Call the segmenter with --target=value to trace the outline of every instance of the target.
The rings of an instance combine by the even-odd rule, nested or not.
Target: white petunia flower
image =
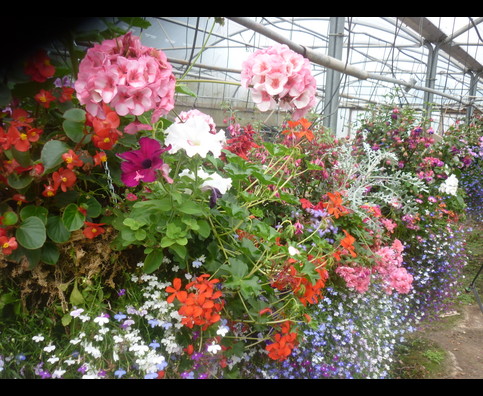
[[[458,186],[459,181],[458,181],[457,177],[453,174],[452,174],[440,185],[439,190],[442,193],[446,193],[454,196],[457,194]]]
[[[202,117],[191,117],[183,123],[173,123],[165,131],[166,135],[165,146],[171,145],[170,153],[175,153],[180,150],[183,149],[190,158],[198,154],[204,159],[210,151],[216,158],[220,157],[223,146],[226,139],[225,134],[222,130],[215,134],[210,132],[210,127]]]
[[[201,189],[214,188],[218,189],[222,195],[226,193],[232,186],[232,180],[229,178],[224,178],[217,173],[216,172],[211,174],[207,172],[200,168],[199,168],[197,172],[197,177],[203,180],[202,186],[201,184]],[[187,176],[194,180],[194,173],[186,169],[179,174],[179,176]]]

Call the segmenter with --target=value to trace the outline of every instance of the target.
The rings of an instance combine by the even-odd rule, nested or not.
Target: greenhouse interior
[[[452,356],[431,348],[422,354],[442,369],[435,375],[428,367],[412,373],[405,356],[421,334],[431,333],[443,320],[471,314],[482,323],[483,204],[483,17],[63,17],[37,35],[22,31],[5,52],[16,53],[1,65],[0,100],[0,379],[336,379],[483,378],[483,326],[477,329],[472,373],[450,374],[445,364]]]

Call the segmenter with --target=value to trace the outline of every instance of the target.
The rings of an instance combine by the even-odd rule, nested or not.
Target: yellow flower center
[[[103,141],[105,143],[109,143],[110,142],[110,138],[106,137]]]
[[[94,232],[94,234],[97,233],[97,229],[96,228],[92,228],[91,230],[93,234]]]
[[[26,140],[27,139],[27,135],[25,133],[21,133],[20,135],[20,139],[22,140]]]
[[[5,242],[2,246],[3,249],[5,249],[9,247],[9,243],[7,242]]]
[[[61,178],[62,182],[65,182],[63,183],[67,182],[67,178],[65,176]]]
[[[66,157],[65,161],[67,162],[65,163],[72,163],[73,159],[72,157]]]

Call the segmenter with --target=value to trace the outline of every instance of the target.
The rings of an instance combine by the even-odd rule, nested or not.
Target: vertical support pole
[[[430,43],[426,43],[426,45],[429,50],[427,66],[426,75],[426,82],[425,84],[426,88],[434,89],[435,85],[436,72],[438,59],[439,47],[436,45],[433,49],[433,47]],[[431,117],[434,95],[431,91],[424,91],[424,108],[426,111],[427,117]]]
[[[478,74],[476,73],[468,72],[471,76],[470,86],[469,91],[469,101],[468,99],[469,104],[467,108],[466,122],[468,123],[472,121],[471,120],[473,116],[473,112],[474,108],[473,106],[477,88],[478,80]]]
[[[340,90],[340,80],[341,72],[327,68],[326,73],[326,80],[324,106],[323,114],[324,126],[331,130],[335,136],[337,133],[337,126]],[[337,59],[341,59],[342,57],[345,17],[330,17],[329,37],[328,56]]]

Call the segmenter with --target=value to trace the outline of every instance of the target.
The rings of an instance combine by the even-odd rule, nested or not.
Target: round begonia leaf
[[[42,247],[46,240],[46,230],[45,226],[43,222],[40,218],[35,216],[31,216],[26,219],[20,226],[16,231],[16,238],[19,244],[25,248],[31,250],[38,249]]]

